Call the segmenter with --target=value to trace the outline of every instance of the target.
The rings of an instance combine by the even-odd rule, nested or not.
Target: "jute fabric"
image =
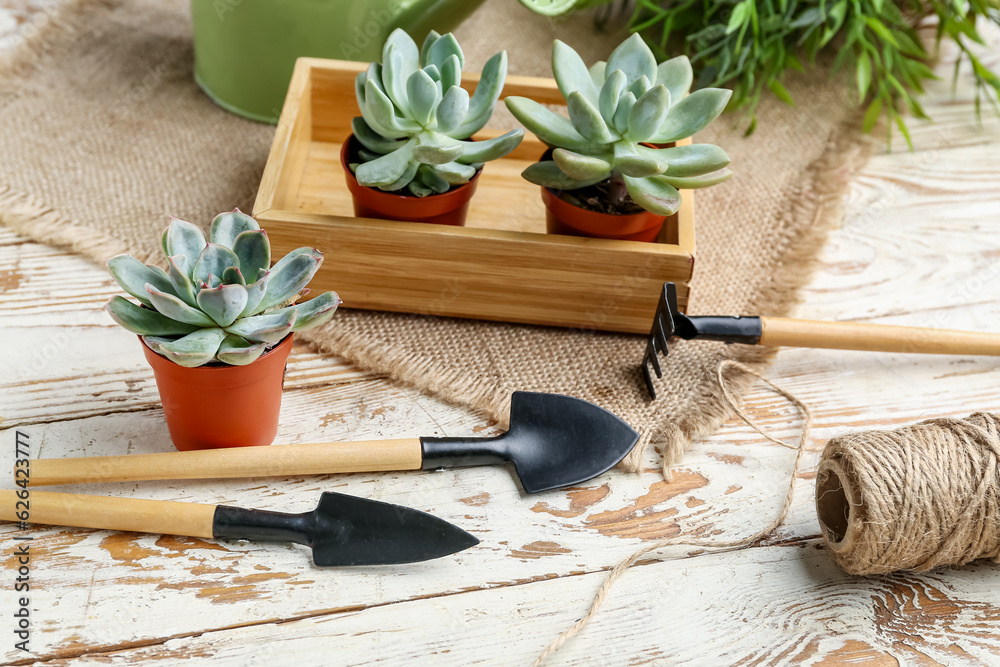
[[[69,1],[32,35],[6,54],[0,74],[0,222],[41,242],[69,248],[100,261],[123,251],[152,262],[159,253],[159,234],[171,215],[205,225],[222,210],[251,209],[274,129],[238,118],[214,106],[193,82],[190,20],[187,0]],[[318,347],[445,399],[477,409],[503,424],[512,390],[558,392],[580,397],[611,409],[642,432],[642,440],[625,465],[636,469],[649,442],[660,443],[665,465],[678,461],[691,439],[710,433],[731,413],[712,374],[727,356],[758,370],[767,358],[767,350],[697,342],[673,344],[655,403],[647,399],[638,370],[646,341],[640,335],[588,334],[568,330],[343,309],[328,327],[300,335]],[[843,85],[829,81],[823,68],[784,81],[797,102],[794,108],[769,98],[760,105],[758,130],[746,139],[738,117],[725,117],[695,140],[720,144],[730,153],[736,176],[724,185],[699,192],[696,199],[697,245],[691,313],[785,315],[792,308],[829,229],[840,221],[840,202],[852,172],[864,162],[868,148],[856,126],[856,114]],[[588,62],[605,57],[623,35],[596,31],[588,14],[557,22],[533,15],[513,0],[489,0],[456,32],[467,53],[467,68],[476,69],[496,50],[508,49],[512,73],[549,76],[551,40],[557,37],[575,46]],[[733,378],[736,393],[744,391],[750,377]]]

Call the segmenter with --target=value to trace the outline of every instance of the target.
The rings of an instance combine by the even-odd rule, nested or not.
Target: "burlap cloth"
[[[0,67],[0,222],[39,241],[73,249],[99,261],[124,251],[153,262],[159,253],[159,234],[171,215],[206,225],[216,213],[236,206],[250,211],[274,129],[238,118],[214,106],[193,83],[191,31],[187,0],[69,1],[34,34],[9,51]],[[656,402],[648,401],[637,369],[646,345],[642,336],[579,333],[568,330],[344,310],[327,327],[300,335],[315,345],[451,401],[477,408],[503,423],[512,389],[557,392],[578,396],[610,408],[642,432],[641,444],[662,442],[665,464],[677,461],[692,438],[709,433],[729,415],[712,374],[725,356],[760,366],[768,353],[753,347],[678,341],[672,346]],[[695,139],[720,144],[730,153],[736,175],[729,183],[697,193],[697,265],[689,313],[785,315],[794,303],[829,228],[839,221],[839,204],[851,172],[862,164],[867,151],[844,86],[829,83],[823,71],[785,80],[797,103],[793,108],[768,98],[760,106],[757,133],[746,139],[736,118],[724,118]],[[457,32],[471,68],[478,68],[495,50],[508,49],[512,73],[549,76],[549,52],[555,36],[577,47],[588,62],[605,57],[622,36],[596,33],[587,14],[556,22],[530,13],[513,0],[489,0]],[[625,464],[641,464],[641,446]],[[737,386],[746,386],[748,378],[733,378]]]

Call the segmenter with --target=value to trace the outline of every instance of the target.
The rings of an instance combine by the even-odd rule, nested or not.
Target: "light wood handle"
[[[145,480],[229,478],[411,470],[421,469],[422,450],[419,438],[360,442],[279,445],[134,455],[31,460],[29,468],[29,482],[30,486]]]
[[[23,520],[18,514],[26,510],[28,514],[27,523],[153,533],[212,538],[216,505],[47,492],[31,491],[26,500],[19,498],[15,490],[0,490],[0,519],[11,521]]]
[[[1000,356],[1000,335],[984,333],[847,322],[827,322],[778,318],[762,318],[762,334],[758,344],[775,347],[805,347],[812,348],[934,354]]]

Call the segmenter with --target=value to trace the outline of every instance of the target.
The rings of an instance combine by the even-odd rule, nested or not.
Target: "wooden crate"
[[[356,218],[339,159],[340,144],[349,135],[351,119],[359,114],[354,95],[354,78],[365,66],[355,62],[302,58],[297,63],[254,207],[254,215],[268,232],[275,257],[304,245],[318,247],[327,257],[311,285],[316,293],[335,289],[348,307],[640,333],[649,331],[663,282],[677,282],[680,305],[685,308],[694,260],[693,193],[684,191],[682,209],[668,220],[657,243],[582,238],[545,234],[545,212],[538,187],[524,180],[519,173],[543,153],[545,146],[529,132],[520,147],[507,157],[487,164],[480,178],[465,228]],[[547,104],[564,103],[552,79],[509,76],[502,94],[526,96]],[[465,74],[462,84],[474,89],[478,76]],[[476,137],[496,136],[496,132],[484,132]]]

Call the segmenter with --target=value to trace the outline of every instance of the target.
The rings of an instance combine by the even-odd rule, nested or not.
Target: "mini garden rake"
[[[984,333],[847,322],[828,322],[770,317],[744,316],[688,316],[678,309],[675,284],[667,282],[664,286],[657,308],[642,365],[644,378],[650,397],[655,400],[656,392],[650,368],[661,378],[662,374],[658,353],[668,354],[668,339],[674,336],[687,340],[697,339],[776,347],[791,347],[913,353],[1000,356],[1000,335]]]

